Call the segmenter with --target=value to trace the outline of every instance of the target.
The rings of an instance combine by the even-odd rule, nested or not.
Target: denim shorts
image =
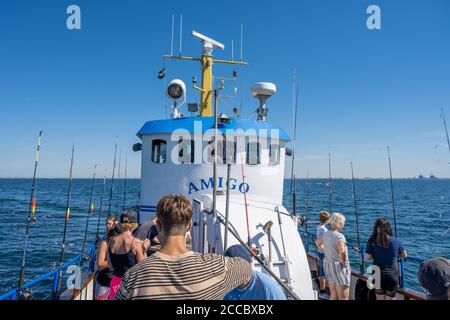
[[[324,261],[325,256],[324,253],[318,252],[319,264],[319,277],[325,278]]]

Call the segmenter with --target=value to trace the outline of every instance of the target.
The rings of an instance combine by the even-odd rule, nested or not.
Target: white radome
[[[258,82],[254,84],[251,89],[252,93],[253,96],[256,97],[259,95],[267,96],[271,96],[275,94],[276,92],[276,85],[272,83],[268,82]]]

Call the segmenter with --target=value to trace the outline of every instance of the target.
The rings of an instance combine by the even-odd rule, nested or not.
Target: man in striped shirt
[[[228,292],[252,278],[252,271],[251,264],[241,258],[233,258],[215,254],[202,254],[190,251],[186,245],[186,234],[192,227],[192,207],[190,201],[184,196],[169,195],[162,198],[158,203],[156,212],[157,218],[156,224],[162,245],[159,251],[133,267],[124,275],[120,288],[115,297],[116,300],[132,299],[183,300],[204,300],[223,299]]]

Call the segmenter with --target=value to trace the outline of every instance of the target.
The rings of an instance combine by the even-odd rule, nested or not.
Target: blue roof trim
[[[174,119],[153,120],[145,123],[142,128],[138,131],[137,135],[140,139],[144,135],[171,133],[178,129],[184,129],[191,133],[194,133],[194,121],[201,121],[202,125],[202,132],[206,131],[214,128],[214,117],[198,117],[189,117]],[[279,130],[279,139],[288,141],[291,139],[281,127],[275,126],[265,121],[261,121],[241,119],[239,122],[239,128],[245,131],[253,128],[257,132],[262,129],[267,129],[267,135],[270,136],[270,130],[275,129]],[[228,125],[219,124],[218,128],[220,132],[224,132],[228,129],[234,130],[238,129],[237,119],[233,117]]]

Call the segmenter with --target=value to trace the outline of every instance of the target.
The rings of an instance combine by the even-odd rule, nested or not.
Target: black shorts
[[[399,286],[399,273],[397,263],[389,266],[380,266],[381,276],[381,280],[380,289],[375,289],[376,294],[382,295],[386,295],[391,297],[395,297],[397,290]]]

